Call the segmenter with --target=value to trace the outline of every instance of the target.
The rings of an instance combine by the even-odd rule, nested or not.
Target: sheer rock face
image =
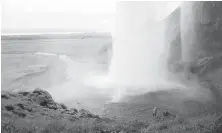
[[[219,57],[222,50],[222,36],[221,38],[222,32],[222,2],[184,2],[181,6],[165,19],[165,36],[166,40],[165,41],[168,48],[168,65],[172,66],[178,62],[182,62],[184,68],[191,72],[195,66],[195,71],[202,71],[196,69],[198,68],[203,69],[198,64],[202,59],[208,57],[213,59]]]
[[[168,67],[176,62],[181,60],[181,46],[180,29],[180,8],[178,8],[168,16],[165,20],[165,26],[164,33],[165,39],[164,37],[166,49],[168,50],[167,55],[168,55],[167,60]]]
[[[222,32],[221,21],[222,23],[222,2],[184,2],[184,3],[181,7],[181,16],[180,14],[181,22],[181,29],[182,51],[182,57],[183,61],[187,62],[194,62],[198,57],[205,56],[209,56],[218,52],[219,52],[219,48],[221,51],[222,45],[219,44],[221,44],[222,40],[220,36]]]

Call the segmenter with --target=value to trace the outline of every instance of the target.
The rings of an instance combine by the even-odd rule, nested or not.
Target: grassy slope
[[[4,109],[6,105],[13,103],[16,101],[11,101],[8,103],[4,101],[2,105],[2,113],[1,111],[2,119],[2,123],[1,128],[3,133],[12,133],[16,132],[21,133],[33,133],[37,132],[44,133],[52,133],[59,132],[68,133],[99,132],[107,132],[107,133],[124,131],[127,132],[140,132],[145,133],[160,132],[167,133],[165,132],[172,133],[179,133],[177,132],[185,133],[189,132],[196,133],[220,133],[222,130],[222,117],[220,113],[216,114],[208,114],[200,116],[190,117],[185,116],[173,113],[177,117],[164,117],[159,114],[157,118],[153,119],[149,118],[150,119],[141,119],[138,117],[134,119],[130,118],[131,119],[112,118],[114,119],[108,118],[90,118],[88,117],[76,119],[70,119],[70,117],[61,117],[58,112],[54,110],[50,110],[49,112],[44,115],[40,114],[42,107],[37,107],[39,111],[33,112],[33,115],[28,115],[24,117],[18,113],[12,113]],[[141,115],[149,115],[149,112],[142,111],[137,113]],[[19,112],[22,114],[28,112]],[[135,109],[139,107],[138,106],[133,108]],[[34,107],[31,104],[30,107]]]

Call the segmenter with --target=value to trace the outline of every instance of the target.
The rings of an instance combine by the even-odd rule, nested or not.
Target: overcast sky
[[[78,30],[91,30],[102,31],[100,30],[111,31],[115,26],[115,7],[116,5],[115,0],[2,0],[2,26],[3,32],[11,31],[15,31],[28,30],[34,33],[36,30],[59,29],[64,29],[69,31]],[[170,6],[174,6],[179,3],[177,2],[171,5],[165,10],[170,10],[173,8]]]

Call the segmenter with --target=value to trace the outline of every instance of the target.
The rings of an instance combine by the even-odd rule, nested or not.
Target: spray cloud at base
[[[164,17],[166,18],[168,14],[164,10],[167,4],[163,2],[118,2],[116,6],[116,26],[115,33],[112,35],[113,39],[112,54],[112,58],[110,63],[108,75],[106,76],[93,76],[94,81],[91,81],[91,84],[98,87],[105,88],[109,88],[109,93],[111,92],[113,96],[113,101],[118,101],[126,95],[134,95],[153,91],[162,90],[180,89],[187,92],[184,95],[186,94],[187,98],[197,96],[196,94],[200,94],[199,89],[201,87],[195,77],[188,81],[186,81],[190,83],[182,82],[176,82],[172,79],[168,77],[168,73],[166,63],[167,57],[169,52],[166,46],[164,28],[164,21],[162,21]],[[203,93],[206,97],[207,92],[202,91]],[[172,13],[173,9],[170,10]],[[177,7],[180,5],[178,3]]]
[[[116,6],[116,27],[115,34],[113,44],[113,50],[112,59],[110,64],[108,77],[111,83],[118,88],[117,93],[119,97],[123,94],[118,93],[125,93],[129,90],[135,89],[136,92],[144,92],[151,91],[165,87],[175,85],[166,80],[165,75],[165,64],[166,56],[165,58],[164,33],[164,23],[159,20],[160,10],[164,7],[163,3],[155,2],[119,2]],[[144,89],[138,89],[140,88],[146,88]]]

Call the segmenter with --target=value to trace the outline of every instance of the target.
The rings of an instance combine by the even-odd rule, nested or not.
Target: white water
[[[137,94],[144,93],[150,91],[154,91],[162,89],[170,88],[170,86],[182,86],[177,84],[170,82],[165,78],[165,66],[164,62],[166,58],[164,56],[164,45],[163,24],[159,21],[164,15],[160,15],[161,12],[163,12],[162,6],[160,6],[160,2],[118,2],[116,9],[116,26],[113,47],[113,54],[108,74],[95,71],[86,65],[72,61],[70,58],[65,55],[58,55],[50,53],[37,53],[35,54],[50,56],[57,56],[67,64],[67,68],[66,70],[67,76],[70,81],[56,88],[65,88],[64,92],[71,92],[69,89],[74,87],[83,85],[94,88],[94,90],[101,94],[108,95],[112,96],[112,101],[117,101],[121,99],[124,95],[131,94]],[[72,97],[71,93],[70,95],[66,94],[66,98]],[[86,67],[80,71],[79,67]],[[56,91],[57,89],[54,88],[52,93]],[[77,92],[80,93],[81,89]]]
[[[166,80],[165,75],[165,66],[164,62],[166,58],[164,58],[164,25],[157,19],[160,11],[162,10],[158,2],[118,2],[116,9],[116,24],[115,41],[113,45],[113,55],[110,68],[108,76],[109,82],[117,88],[115,99],[121,99],[121,97],[133,90],[142,93],[156,90],[165,88],[168,86],[176,85]],[[143,89],[137,89],[139,88],[145,88]]]
[[[63,54],[47,53],[41,52],[37,52],[36,55],[43,56],[51,56],[58,59],[64,63],[66,67],[65,71],[57,70],[66,75],[66,80],[64,83],[48,88],[46,88],[56,101],[61,102],[71,102],[70,106],[79,107],[76,103],[80,101],[84,106],[94,107],[98,105],[99,106],[104,104],[112,99],[113,94],[115,91],[108,83],[107,79],[107,75],[105,71],[98,69],[100,68],[100,64],[85,62],[79,62],[75,60],[73,60],[68,56]],[[99,103],[93,103],[96,102],[99,101]]]
[[[99,91],[108,93],[113,96],[111,102],[117,102],[126,95],[134,95],[144,93],[151,91],[166,89],[170,89],[173,87],[184,88],[184,86],[170,81],[166,79],[165,63],[166,56],[165,58],[164,39],[164,26],[160,20],[167,16],[175,9],[179,6],[179,3],[174,4],[174,6],[170,5],[164,5],[164,2],[118,2],[116,6],[116,27],[112,36],[114,38],[113,47],[113,51],[111,63],[109,69],[108,75],[96,73],[92,73],[86,77],[86,84],[100,89]],[[166,9],[170,7],[170,9]]]
[[[59,101],[72,100],[73,98],[81,100],[83,96],[87,98],[88,96],[93,95],[96,97],[103,97],[101,96],[111,97],[111,102],[117,102],[122,99],[126,95],[134,95],[152,91],[173,89],[176,88],[185,90],[189,88],[181,84],[170,81],[166,77],[165,63],[164,62],[166,58],[165,55],[163,30],[164,28],[160,21],[155,18],[159,11],[158,5],[152,6],[149,2],[141,3],[130,3],[117,4],[116,21],[116,32],[114,37],[115,39],[113,45],[113,54],[108,74],[95,69],[91,66],[77,62],[75,62],[65,55],[58,55],[50,53],[35,53],[39,55],[52,56],[56,56],[67,64],[66,74],[67,74],[69,81],[59,86],[49,88],[49,92],[56,97],[55,99]],[[188,87],[193,90],[188,92],[186,96],[195,94],[200,92],[196,91],[197,88]],[[151,9],[153,7],[158,9]]]

